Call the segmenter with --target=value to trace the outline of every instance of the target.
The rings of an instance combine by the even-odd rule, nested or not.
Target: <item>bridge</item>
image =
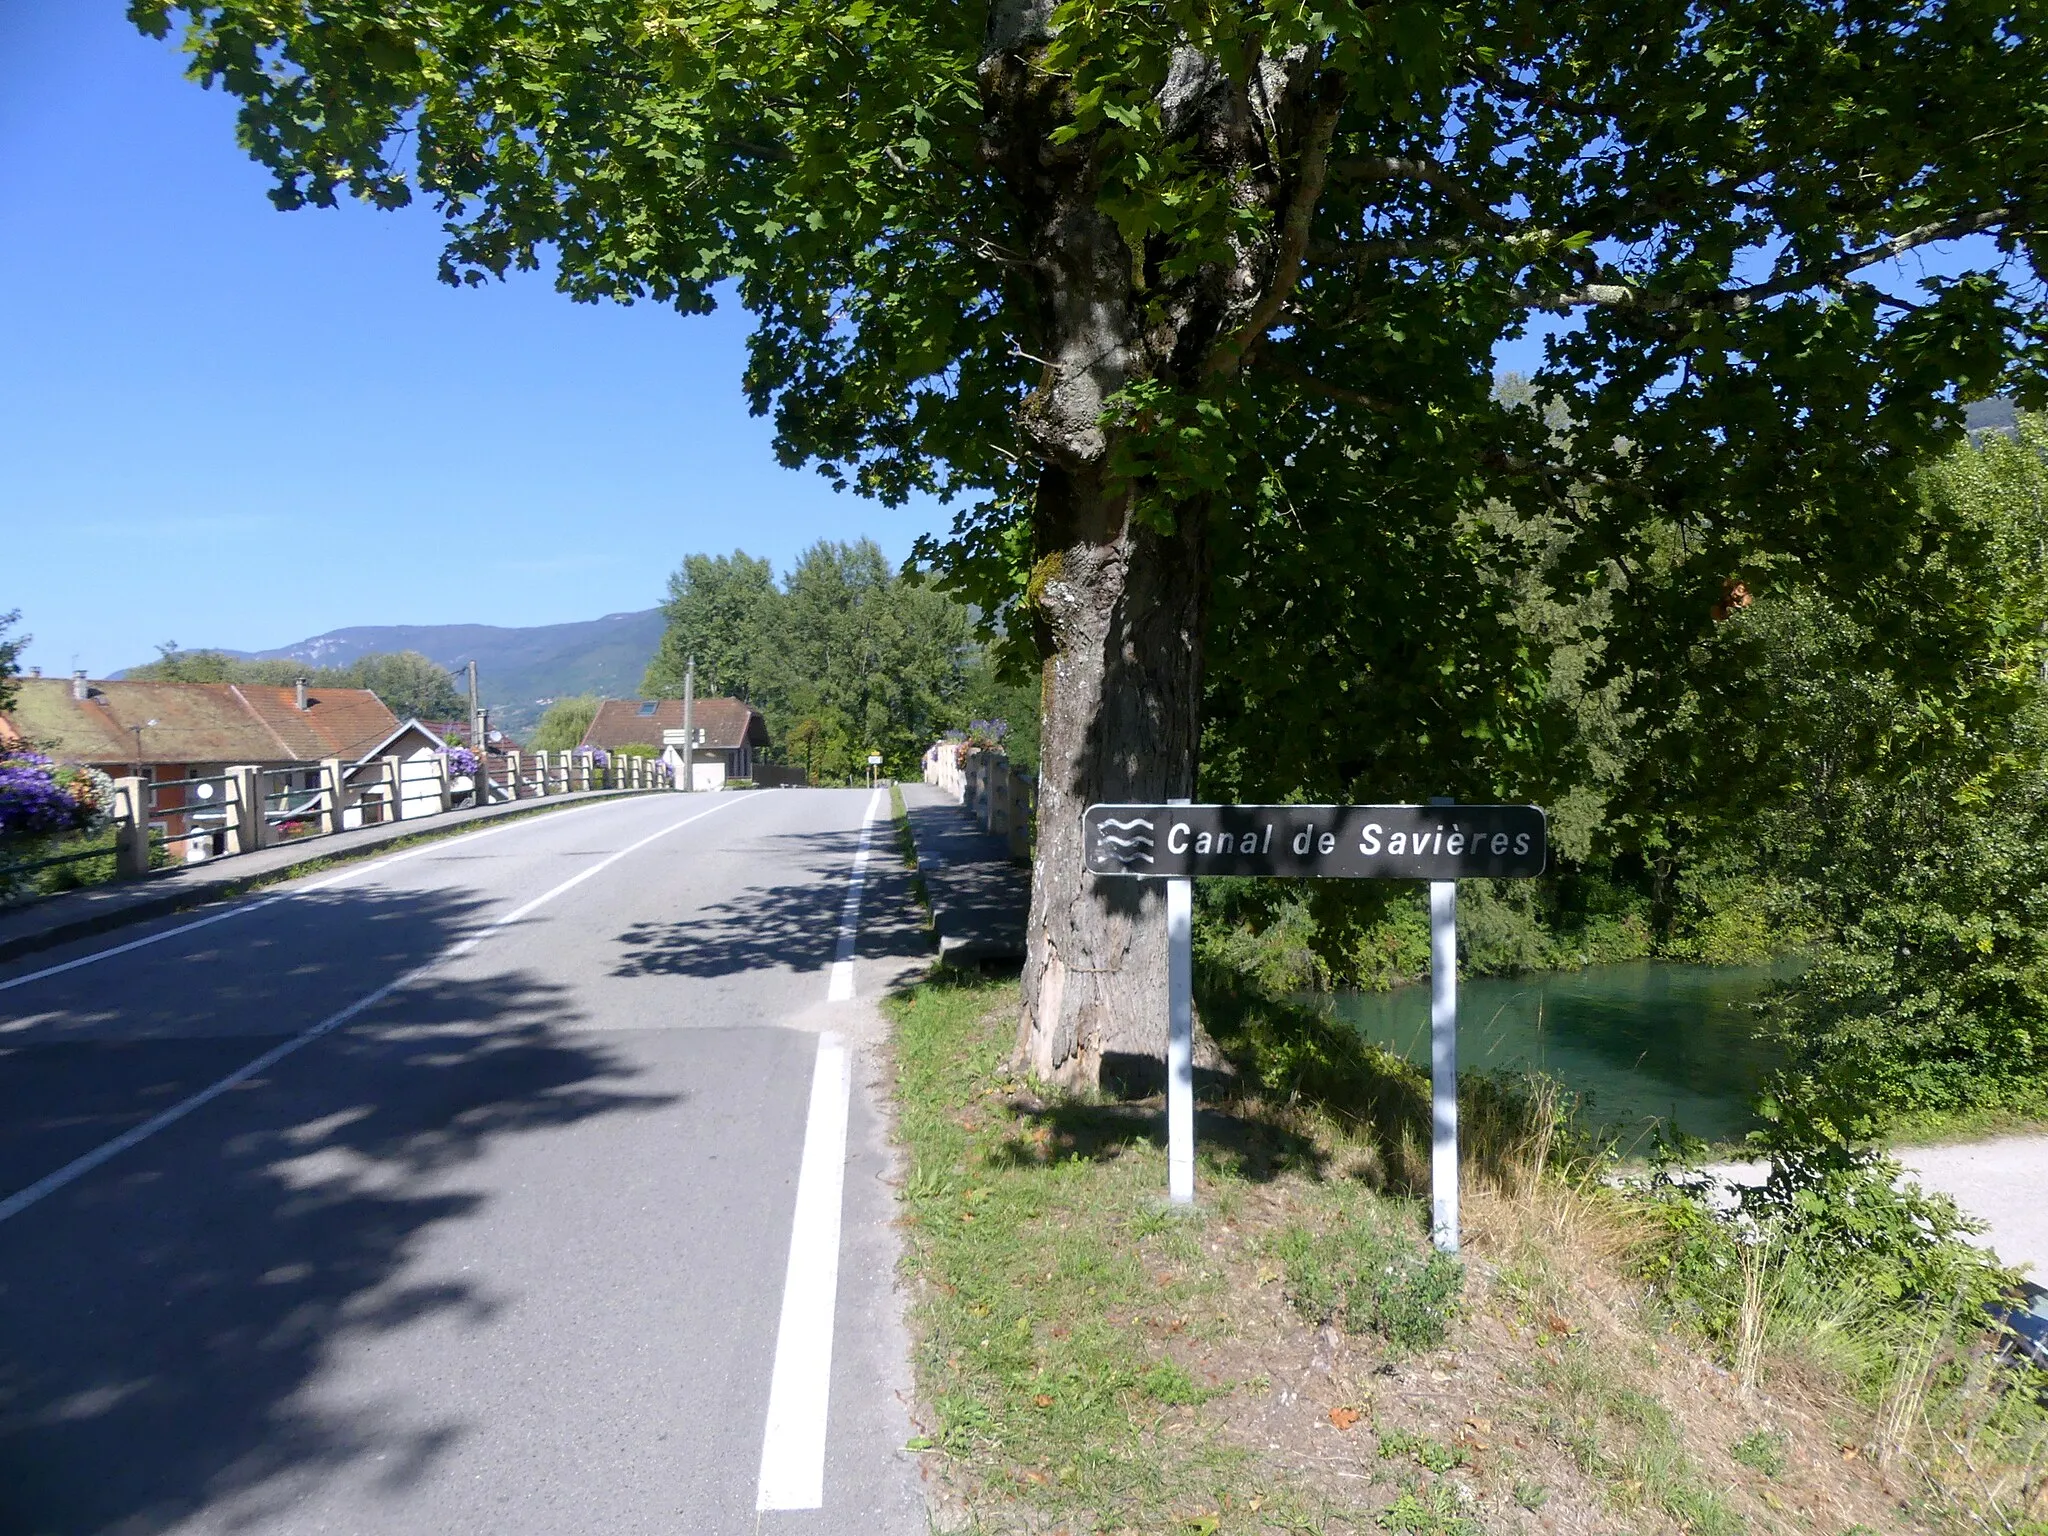
[[[625,1533],[639,1531],[924,1532],[910,1438],[908,1356],[894,1285],[893,1165],[880,1108],[879,997],[925,958],[927,942],[887,835],[886,789],[602,797],[480,826],[199,909],[170,913],[0,963],[0,1335],[10,1371],[0,1452],[0,1530],[17,1531]]]

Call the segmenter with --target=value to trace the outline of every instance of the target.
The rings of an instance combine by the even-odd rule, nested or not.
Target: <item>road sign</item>
[[[1091,805],[1082,813],[1085,865],[1097,877],[1167,880],[1168,974],[1167,1104],[1170,1202],[1184,1205],[1194,1200],[1193,1156],[1191,877],[1256,876],[1419,880],[1429,882],[1432,950],[1432,1236],[1438,1247],[1454,1254],[1459,1247],[1456,1028],[1456,881],[1463,878],[1528,878],[1542,873],[1547,861],[1547,818],[1540,808],[1527,805],[1459,805],[1447,801],[1425,805]]]
[[[883,761],[883,756],[879,753],[869,753],[866,760],[870,766],[880,766]]]
[[[1091,805],[1082,816],[1087,869],[1097,876],[1151,877],[1258,876],[1446,881],[1467,878],[1528,878],[1542,873],[1547,856],[1546,817],[1540,808],[1527,805],[1349,805],[1154,805]]]

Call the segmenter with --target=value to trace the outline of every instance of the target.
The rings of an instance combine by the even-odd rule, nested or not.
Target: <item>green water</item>
[[[1588,1121],[1645,1136],[1659,1120],[1712,1142],[1737,1139],[1757,1124],[1749,1104],[1762,1081],[1780,1061],[1775,1051],[1751,1038],[1756,1023],[1751,1007],[1768,983],[1795,973],[1793,962],[1753,967],[1709,967],[1646,962],[1592,967],[1581,971],[1461,981],[1458,1044],[1461,1071],[1542,1069],[1582,1096]],[[1338,993],[1334,1009],[1369,1039],[1425,1067],[1430,1063],[1429,988],[1425,982],[1384,993]]]

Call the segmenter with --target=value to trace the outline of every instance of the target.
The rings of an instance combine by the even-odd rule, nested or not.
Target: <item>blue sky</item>
[[[833,491],[819,476],[775,465],[767,422],[749,418],[738,386],[746,317],[736,309],[689,320],[661,308],[572,305],[539,276],[461,292],[435,281],[438,227],[429,210],[275,212],[264,175],[234,146],[231,102],[183,80],[181,56],[128,26],[122,0],[0,0],[0,411],[0,611],[18,607],[34,641],[24,663],[103,673],[150,658],[158,640],[262,649],[349,624],[446,622],[551,623],[652,606],[683,553],[744,547],[784,565],[814,539],[871,534],[894,559],[948,512],[933,505],[895,511]]]

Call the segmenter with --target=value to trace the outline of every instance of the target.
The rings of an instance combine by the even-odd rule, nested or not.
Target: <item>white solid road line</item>
[[[757,1511],[802,1510],[822,1508],[825,1451],[850,1091],[849,1058],[841,1035],[830,1031],[820,1034],[803,1150],[758,1483]]]
[[[854,997],[854,961],[866,867],[869,859],[872,828],[882,797],[882,790],[878,786],[871,797],[863,817],[840,924],[836,956],[831,968],[827,1001],[848,1001]]]
[[[527,825],[523,818],[509,818],[503,823],[438,839],[426,845],[364,863],[282,893],[251,902],[13,978],[0,981],[0,992],[108,959],[210,925],[261,911],[271,906],[381,871],[390,865],[444,849],[458,842],[468,842]],[[632,802],[614,799],[566,810],[607,808]]]
[[[612,854],[445,949],[433,957],[262,1054],[226,1076],[140,1124],[84,1154],[0,1202],[1,1224],[58,1190],[171,1125],[418,980],[444,962],[468,952],[492,934],[511,925],[615,863],[664,836],[739,802],[730,800],[669,825]]]

